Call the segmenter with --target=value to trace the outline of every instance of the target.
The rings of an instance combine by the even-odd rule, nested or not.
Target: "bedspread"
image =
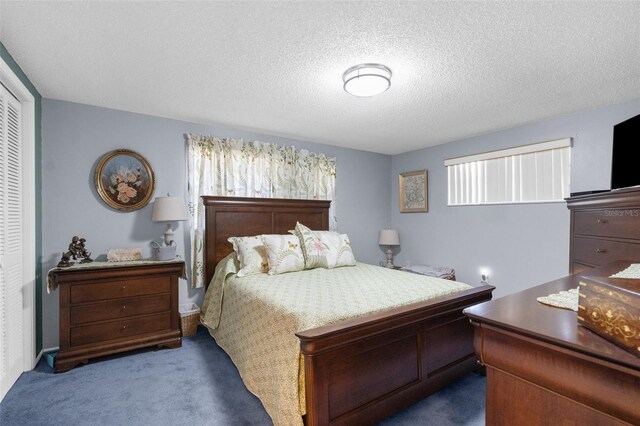
[[[201,317],[202,321],[220,346],[227,352],[238,369],[246,387],[260,399],[275,425],[303,425],[301,416],[305,413],[304,372],[299,340],[293,333],[364,315],[470,289],[468,284],[387,269],[377,266],[359,263],[355,266],[330,269],[321,268],[278,275],[257,274],[239,278],[234,275],[238,267],[232,253],[217,265],[215,274],[205,296]]]

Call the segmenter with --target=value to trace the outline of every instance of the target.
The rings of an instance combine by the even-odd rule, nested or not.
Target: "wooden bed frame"
[[[304,357],[306,404],[306,415],[304,420],[307,425],[336,425],[371,424],[406,407],[479,367],[473,346],[473,328],[461,310],[465,308],[490,299],[494,286],[484,285],[463,292],[297,333]],[[328,230],[328,212],[330,201],[223,197],[203,197],[206,222],[204,255],[206,283],[211,281],[216,264],[233,250],[227,237],[288,233],[298,221],[313,229]]]

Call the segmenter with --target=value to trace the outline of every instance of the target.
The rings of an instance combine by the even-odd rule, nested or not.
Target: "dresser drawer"
[[[576,211],[574,214],[574,234],[600,236],[611,238],[640,239],[640,209],[632,209],[608,209],[588,211]]]
[[[70,322],[72,326],[98,321],[121,318],[138,315],[157,313],[170,311],[171,307],[170,302],[170,294],[157,295],[113,300],[97,303],[79,305],[75,305],[70,308]]]
[[[586,265],[575,261],[571,263],[571,268],[570,273],[573,274],[581,272],[590,270],[594,268],[594,266]]]
[[[129,297],[165,293],[169,293],[171,280],[169,276],[157,276],[155,277],[139,277],[98,283],[86,284],[75,284],[70,286],[70,298],[72,304]]]
[[[599,239],[574,237],[573,242],[573,257],[574,262],[585,263],[598,266],[618,260],[640,260],[640,241],[637,243],[628,243]]]
[[[149,333],[164,330],[170,330],[171,322],[171,313],[165,313],[133,318],[127,318],[117,321],[113,321],[81,326],[72,327],[70,335],[71,346],[78,346],[123,338],[140,334]]]

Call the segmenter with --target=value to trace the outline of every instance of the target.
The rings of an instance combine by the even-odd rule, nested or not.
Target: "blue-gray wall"
[[[30,92],[34,96],[35,108],[35,161],[36,165],[35,170],[35,214],[36,228],[35,233],[36,271],[35,276],[36,290],[35,294],[36,302],[35,310],[36,314],[35,334],[36,338],[35,351],[37,355],[42,348],[42,297],[40,285],[42,281],[42,269],[40,260],[42,253],[42,226],[41,179],[42,141],[41,124],[42,98],[39,92],[26,75],[7,50],[4,45],[0,42],[0,56]]]
[[[497,286],[495,298],[568,274],[569,214],[564,203],[484,206],[447,207],[444,159],[557,138],[573,137],[571,192],[609,188],[612,126],[640,112],[640,100],[561,117],[391,157],[383,155],[258,134],[224,127],[203,125],[54,100],[43,99],[43,189],[42,249],[44,270],[54,266],[73,234],[84,236],[93,254],[104,254],[111,247],[141,247],[150,255],[149,241],[162,235],[164,224],[150,222],[152,204],[136,212],[124,213],[111,210],[96,195],[93,182],[94,165],[104,153],[117,148],[133,149],[147,158],[156,173],[156,194],[184,195],[185,134],[189,132],[291,145],[337,157],[337,210],[339,230],[350,235],[358,260],[376,264],[385,257],[382,249],[377,244],[378,230],[390,225],[399,230],[402,243],[394,263],[448,265],[454,267],[459,280],[473,284],[480,283],[479,268],[490,268],[490,283]],[[426,168],[429,172],[429,213],[398,213],[398,173]],[[45,348],[57,345],[58,299],[55,293],[43,299],[43,331]],[[191,290],[183,280],[180,287],[180,301],[202,301],[202,290]],[[178,229],[179,254],[184,255],[186,225],[182,222]]]
[[[445,159],[538,142],[569,137],[573,138],[571,166],[571,192],[610,188],[612,133],[613,125],[640,113],[640,100],[565,116],[399,155],[392,157],[392,176],[391,223],[399,231],[402,244],[394,262],[399,265],[418,264],[448,265],[455,268],[458,280],[472,284],[480,283],[480,268],[490,269],[489,282],[497,287],[493,297],[500,297],[566,275],[568,271],[569,245],[569,213],[564,202],[554,203],[447,207],[447,172],[443,163]],[[399,213],[398,173],[428,168],[428,193],[429,211],[425,213]]]
[[[137,211],[125,213],[112,210],[99,199],[94,188],[93,174],[97,160],[108,151],[120,148],[132,149],[146,158],[154,170],[156,179],[155,196],[170,194],[183,197],[185,189],[185,133],[191,133],[238,138],[290,145],[337,157],[336,198],[339,231],[349,234],[356,258],[369,263],[378,263],[384,256],[377,243],[379,229],[386,227],[390,224],[389,202],[391,190],[388,178],[391,172],[391,160],[390,156],[258,134],[216,126],[209,126],[49,99],[43,99],[43,180],[42,259],[44,271],[54,267],[74,234],[86,238],[88,249],[95,255],[105,254],[109,248],[141,247],[150,255],[149,242],[153,239],[160,240],[165,224],[151,222],[152,203]],[[44,348],[58,346],[58,293],[44,294],[43,314]],[[200,305],[203,295],[203,289],[193,290],[183,280],[180,286],[180,302],[194,301]],[[177,232],[178,253],[184,257],[186,222],[179,225]]]

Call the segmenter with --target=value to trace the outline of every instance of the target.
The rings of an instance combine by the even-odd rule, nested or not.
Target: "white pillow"
[[[269,263],[266,249],[263,244],[261,236],[253,236],[249,237],[231,237],[227,239],[232,244],[238,260],[240,264],[240,270],[235,274],[239,277],[255,274],[266,273],[269,269]]]
[[[329,269],[330,268],[345,266],[354,266],[356,262],[353,252],[350,246],[349,238],[347,234],[338,234],[337,232],[327,231],[314,231],[319,237],[321,242],[329,249],[326,255]]]
[[[294,235],[287,234],[283,235],[271,234],[262,235],[262,241],[266,249],[269,265],[268,274],[273,275],[288,272],[301,271],[305,269],[304,257],[300,245],[299,239]]]
[[[327,256],[329,249],[326,244],[321,241],[319,235],[314,231],[302,224],[297,222],[294,230],[289,232],[297,236],[300,241],[301,247],[303,253],[305,265],[305,269],[311,269],[319,267],[328,268],[328,263]]]

